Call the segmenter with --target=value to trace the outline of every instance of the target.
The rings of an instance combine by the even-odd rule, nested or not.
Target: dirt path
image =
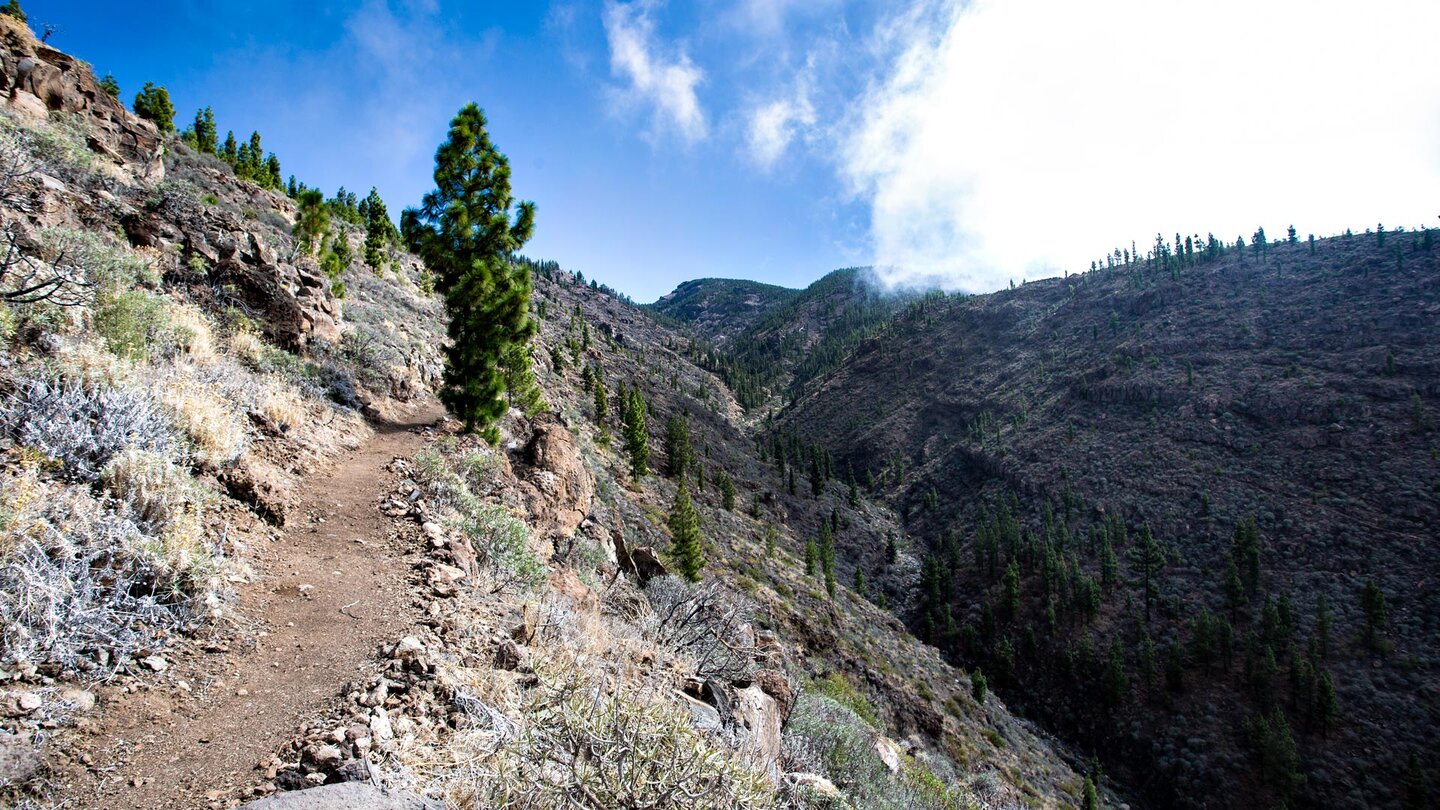
[[[201,655],[176,667],[192,691],[158,689],[121,696],[99,717],[102,749],[92,753],[90,784],[71,791],[66,806],[82,808],[152,808],[159,810],[206,807],[257,781],[255,767],[337,699],[344,684],[370,673],[377,645],[403,636],[417,616],[408,588],[409,564],[393,540],[392,523],[376,508],[387,482],[386,466],[395,456],[411,456],[425,442],[419,428],[434,423],[442,413],[436,405],[395,423],[378,425],[371,441],[310,478],[245,612],[262,622],[265,634],[251,651]]]

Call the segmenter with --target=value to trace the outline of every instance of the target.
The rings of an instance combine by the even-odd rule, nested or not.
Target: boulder
[[[782,725],[787,722],[796,702],[797,696],[789,678],[783,671],[772,669],[764,669],[756,672],[751,678],[751,685],[759,688],[775,700],[780,711],[780,717]]]
[[[553,550],[555,539],[569,540],[591,511],[596,485],[572,434],[562,425],[554,414],[541,414],[534,419],[532,436],[519,453],[517,472],[528,486],[523,488],[533,534]]]
[[[573,569],[563,568],[551,572],[549,576],[549,589],[556,594],[568,600],[576,613],[598,615],[600,611],[600,601],[598,595],[580,579]]]
[[[28,783],[36,774],[41,764],[39,755],[30,742],[22,737],[0,730],[0,788]]]
[[[218,259],[210,273],[212,282],[229,288],[234,296],[264,324],[271,337],[284,348],[298,350],[318,341],[334,344],[340,340],[340,306],[320,272],[309,266],[263,263],[256,254],[243,254],[229,236],[203,236],[205,244],[219,244],[213,249]],[[186,245],[196,246],[200,243],[190,236]]]
[[[744,730],[762,765],[767,768],[774,768],[781,754],[782,713],[778,701],[758,686],[753,685],[734,691],[731,709],[737,726]]]
[[[875,737],[874,748],[879,759],[892,774],[899,774],[902,766],[902,751],[899,745],[887,737],[882,735]]]
[[[295,505],[295,495],[287,476],[279,468],[247,455],[239,465],[222,473],[219,479],[229,495],[247,506],[264,520],[276,526],[283,526],[287,515]]]
[[[807,773],[788,773],[785,778],[788,782],[797,787],[824,798],[835,801],[843,801],[843,794],[830,780],[817,774]]]
[[[721,734],[724,730],[724,724],[718,711],[712,706],[694,698],[682,692],[676,692],[682,704],[691,714],[692,724],[697,730]]]
[[[414,796],[383,789],[359,782],[343,782],[294,791],[279,793],[242,805],[242,810],[428,810],[434,806]]]
[[[667,576],[669,572],[666,566],[661,562],[655,549],[651,547],[641,547],[630,550],[630,558],[633,564],[637,578],[642,585],[657,577]]]

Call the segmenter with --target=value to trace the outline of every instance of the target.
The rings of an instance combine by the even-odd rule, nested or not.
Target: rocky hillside
[[[801,447],[772,448],[742,430],[742,408],[721,380],[688,359],[691,343],[636,308],[547,265],[538,271],[534,312],[542,327],[534,357],[546,404],[507,417],[498,449],[429,421],[444,321],[420,263],[391,242],[373,268],[358,261],[363,236],[337,195],[325,234],[297,240],[297,201],[238,177],[230,165],[127,113],[81,62],[42,44],[10,17],[1,16],[0,223],[8,246],[0,290],[0,562],[0,803],[25,807],[292,807],[291,792],[348,806],[516,806],[797,807],[1066,807],[1080,804],[1086,781],[1064,752],[876,605],[888,591],[850,578],[842,560],[881,559],[893,594],[920,566],[892,512],[843,486],[832,468],[794,471]],[[664,436],[671,418],[688,430],[685,458],[704,542],[698,583],[672,576],[670,513],[678,496]],[[617,419],[621,385],[645,400],[655,472],[635,477]]]
[[[1437,459],[1440,382],[1440,253],[1430,232],[1373,230],[1330,238],[1181,252],[984,296],[931,296],[911,304],[778,418],[777,431],[824,447],[899,511],[930,551],[911,625],[955,660],[984,667],[1005,694],[1162,806],[1248,807],[1289,797],[1290,807],[1394,807],[1415,794],[1440,745],[1440,601],[1429,586],[1440,563],[1440,464]]]
[[[693,326],[718,346],[724,346],[730,339],[743,333],[778,307],[795,299],[800,292],[788,288],[751,281],[723,279],[699,279],[684,283],[646,308],[668,318]]]

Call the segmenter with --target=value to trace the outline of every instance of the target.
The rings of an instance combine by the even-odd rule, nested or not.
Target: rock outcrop
[[[554,414],[540,414],[534,421],[532,435],[518,455],[516,468],[530,517],[529,524],[539,552],[544,559],[553,554],[556,541],[570,539],[590,512],[594,501],[595,483],[573,435]]]
[[[25,25],[8,16],[0,16],[0,91],[9,109],[17,115],[30,120],[43,120],[52,112],[70,113],[85,118],[89,129],[88,147],[108,157],[135,179],[147,183],[159,182],[164,176],[162,136],[155,126],[128,113],[122,104],[100,87],[89,67],[79,60],[38,41]]]

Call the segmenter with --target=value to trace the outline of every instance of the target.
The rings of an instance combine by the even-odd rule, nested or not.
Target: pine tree
[[[1300,770],[1300,760],[1289,724],[1283,712],[1277,707],[1268,717],[1260,716],[1249,721],[1249,734],[1262,781],[1273,789],[1283,805],[1304,781],[1304,777]]]
[[[1102,698],[1106,706],[1113,708],[1122,704],[1127,696],[1129,688],[1129,681],[1125,672],[1123,651],[1120,645],[1120,641],[1117,637],[1112,644],[1101,678]]]
[[[718,486],[719,486],[722,498],[722,507],[727,511],[733,511],[735,504],[736,488],[733,481],[728,473],[722,472],[719,476]]]
[[[1361,605],[1365,618],[1364,640],[1371,649],[1378,651],[1382,646],[1380,638],[1387,620],[1387,610],[1385,597],[1383,592],[1373,580],[1367,580],[1361,594]]]
[[[1328,735],[1329,729],[1333,724],[1339,713],[1338,696],[1335,689],[1332,677],[1328,671],[1322,671],[1316,681],[1313,714],[1320,726],[1322,735]]]
[[[1237,524],[1232,540],[1231,557],[1241,576],[1248,596],[1253,596],[1258,592],[1261,569],[1261,540],[1254,518],[1250,517]]]
[[[202,110],[197,110],[193,126],[197,151],[212,155],[216,154],[218,143],[218,136],[212,108],[208,106]]]
[[[827,591],[833,598],[836,588],[836,552],[833,533],[828,522],[822,520],[818,545],[820,561]]]
[[[1020,576],[1018,567],[1013,560],[1006,568],[1002,581],[1004,592],[1004,601],[1006,612],[1012,618],[1018,616],[1021,604],[1020,591]]]
[[[667,421],[665,431],[666,471],[669,477],[679,479],[684,477],[688,466],[693,463],[688,424],[681,414],[672,414]]]
[[[1418,755],[1413,751],[1408,755],[1406,770],[1401,782],[1402,806],[1404,810],[1425,810],[1432,807],[1430,800],[1431,793],[1422,763]]]
[[[985,703],[988,689],[988,683],[985,676],[981,670],[977,667],[971,674],[972,696],[976,703],[982,705]]]
[[[1107,590],[1113,589],[1118,580],[1118,560],[1108,533],[1105,537],[1102,552],[1102,585]]]
[[[1084,781],[1082,797],[1082,810],[1099,810],[1100,806],[1097,791],[1094,783],[1091,778],[1087,776]]]
[[[411,247],[435,278],[449,317],[445,373],[439,398],[459,418],[467,432],[480,431],[491,444],[500,440],[494,423],[506,412],[504,360],[514,345],[527,345],[537,328],[529,317],[531,282],[528,266],[512,261],[514,254],[533,234],[535,215],[534,203],[513,201],[508,161],[490,140],[482,110],[472,102],[461,109],[451,123],[448,137],[436,153],[435,189],[426,194],[420,208],[405,211]]]
[[[237,143],[233,131],[227,131],[227,137],[223,143],[219,150],[218,156],[225,160],[233,166],[238,162],[239,154]],[[323,194],[321,198],[323,202]]]
[[[1167,645],[1166,652],[1165,672],[1167,688],[1171,691],[1177,693],[1183,691],[1184,662],[1182,648],[1178,641],[1173,640]]]
[[[121,93],[121,89],[117,80],[111,73],[107,73],[98,83],[99,87],[106,93],[114,99],[118,99]]]
[[[806,575],[812,577],[816,575],[819,553],[818,547],[813,539],[807,539],[804,551],[804,562]]]
[[[1131,553],[1132,565],[1139,569],[1144,603],[1144,613],[1146,622],[1150,622],[1152,605],[1158,598],[1158,589],[1159,573],[1166,563],[1167,558],[1163,549],[1156,540],[1147,523],[1141,530],[1139,541]]]
[[[9,0],[6,4],[0,8],[0,15],[5,15],[16,19],[22,23],[27,23],[27,18],[18,1],[19,0]]]
[[[862,568],[857,566],[854,573],[853,582],[853,590],[862,597],[868,597],[868,589],[865,577]]]
[[[534,416],[546,407],[544,397],[533,372],[532,344],[528,342],[516,342],[510,344],[502,354],[501,367],[505,388],[510,404],[528,416]]]
[[[608,399],[608,394],[605,386],[602,381],[597,379],[596,383],[593,387],[593,399],[595,411],[595,419],[597,424],[603,426],[609,414]]]
[[[668,523],[672,537],[670,555],[685,578],[692,582],[698,581],[700,572],[705,563],[700,533],[698,516],[683,478],[679,485]]]
[[[147,82],[135,98],[132,106],[136,115],[155,124],[162,133],[170,133],[175,131],[174,119],[175,111],[167,90],[164,86],[156,87],[153,82]]]
[[[630,459],[631,477],[637,481],[649,473],[648,464],[649,457],[648,432],[646,425],[646,407],[642,396],[638,389],[630,389],[622,402],[622,425],[626,451]]]
[[[318,190],[308,189],[301,192],[298,197],[298,211],[294,232],[299,248],[307,255],[319,247],[330,230],[330,222],[328,209],[324,205],[323,193]]]
[[[383,265],[385,248],[395,241],[395,226],[390,220],[387,208],[376,188],[372,187],[364,202],[364,216],[366,231],[364,246],[365,263],[378,272]]]

